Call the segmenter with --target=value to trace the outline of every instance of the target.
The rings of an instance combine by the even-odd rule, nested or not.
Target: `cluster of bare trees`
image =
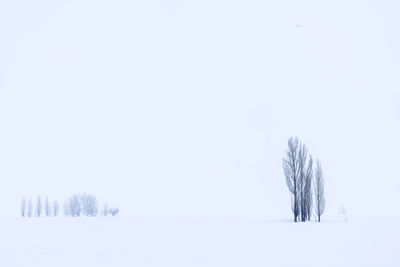
[[[97,216],[98,210],[98,202],[95,196],[94,195],[83,193],[85,194],[75,194],[70,197],[64,204],[64,215],[69,216],[78,216],[83,215],[92,217],[93,216]]]
[[[283,167],[287,185],[291,194],[292,202],[292,210],[295,222],[300,221],[298,220],[305,221],[311,220],[313,203],[313,188],[314,190],[314,200],[316,216],[320,223],[320,218],[325,209],[324,184],[324,178],[320,162],[317,160],[314,176],[313,160],[312,156],[308,153],[307,147],[296,138],[291,137],[288,142],[288,148],[285,156],[283,159]]]
[[[21,216],[24,217],[31,217],[34,215],[38,217],[42,216],[43,207],[42,200],[41,196],[39,195],[36,199],[35,203],[34,205],[31,197],[27,201],[24,196],[21,201]],[[55,199],[51,205],[50,201],[46,196],[44,206],[44,215],[48,217],[53,216],[58,216],[59,212],[59,205],[58,203]]]
[[[73,194],[64,204],[64,216],[72,216],[74,217],[83,215],[84,216],[97,216],[98,212],[98,200],[94,195],[90,194],[82,193],[84,194]],[[43,204],[41,196],[38,196],[34,204],[31,197],[27,201],[24,196],[21,201],[21,217],[30,217],[34,216],[38,217],[42,216],[43,208],[44,210],[44,215],[48,217],[53,216],[58,216],[60,208],[59,203],[55,200],[51,203],[47,197],[45,199],[44,204]],[[119,213],[119,208],[109,207],[105,203],[103,210],[103,215],[106,216],[110,213],[113,217]]]

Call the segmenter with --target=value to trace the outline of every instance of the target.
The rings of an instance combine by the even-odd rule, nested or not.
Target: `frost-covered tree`
[[[32,199],[29,199],[27,206],[27,216],[30,217],[32,216],[33,208],[33,204]]]
[[[21,216],[24,217],[25,215],[26,205],[26,201],[24,197],[23,197],[21,201]]]
[[[36,216],[40,217],[42,212],[42,203],[40,195],[37,197],[36,206]]]
[[[324,177],[320,162],[318,159],[315,174],[314,184],[315,198],[315,206],[316,213],[318,220],[318,222],[320,222],[320,218],[323,213],[324,213],[325,209],[325,205],[324,186]]]
[[[55,199],[53,202],[53,216],[56,216],[54,217],[58,216],[59,212],[59,205],[57,201]]]
[[[50,203],[48,199],[48,197],[46,197],[45,202],[45,214],[47,217],[51,216],[51,210]]]

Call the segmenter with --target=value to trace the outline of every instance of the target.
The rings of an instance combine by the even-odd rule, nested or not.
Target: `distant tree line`
[[[98,215],[98,200],[94,195],[90,194],[82,193],[84,194],[73,194],[68,200],[64,202],[64,215],[67,216],[77,217],[78,216],[87,216],[92,217]],[[21,201],[21,207],[20,211],[22,217],[33,217],[31,216],[41,217],[44,208],[44,215],[47,217],[53,216],[55,217],[59,215],[60,207],[58,201],[54,200],[52,204],[46,196],[44,204],[42,203],[42,199],[40,195],[36,198],[35,205],[30,197],[28,201],[24,196]],[[106,216],[110,213],[113,217],[119,213],[119,208],[109,207],[105,203],[103,210],[103,214],[102,215]]]
[[[283,166],[284,174],[288,188],[291,194],[291,206],[293,214],[294,222],[301,221],[310,221],[312,214],[313,203],[315,206],[315,214],[319,223],[321,216],[325,210],[324,182],[324,178],[320,162],[317,159],[314,176],[314,162],[312,157],[308,152],[307,147],[296,138],[291,137],[288,141],[288,148],[283,159]],[[313,197],[313,190],[314,192],[314,200]]]
[[[25,197],[22,198],[21,203],[21,207],[20,211],[22,217],[31,217],[34,215],[38,217],[41,217],[43,208],[42,201],[40,194],[36,199],[36,201],[34,205],[31,197],[27,201]],[[58,203],[55,199],[52,204],[50,204],[49,199],[46,197],[44,205],[44,210],[45,216],[49,217],[52,216],[58,216],[59,214],[59,205]]]

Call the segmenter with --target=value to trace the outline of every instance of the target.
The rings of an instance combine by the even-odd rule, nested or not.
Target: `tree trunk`
[[[297,186],[296,181],[295,179],[293,183],[294,187],[294,205],[293,209],[294,217],[294,222],[297,222],[297,212],[298,214],[297,209]]]

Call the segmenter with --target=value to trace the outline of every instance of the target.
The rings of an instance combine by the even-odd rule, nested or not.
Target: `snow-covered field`
[[[293,223],[288,221],[189,219],[144,219],[117,217],[97,218],[60,218],[36,218],[0,219],[0,266],[97,266],[240,266],[400,266],[398,239],[400,240],[399,220],[348,221],[350,222],[331,221],[320,223]]]

